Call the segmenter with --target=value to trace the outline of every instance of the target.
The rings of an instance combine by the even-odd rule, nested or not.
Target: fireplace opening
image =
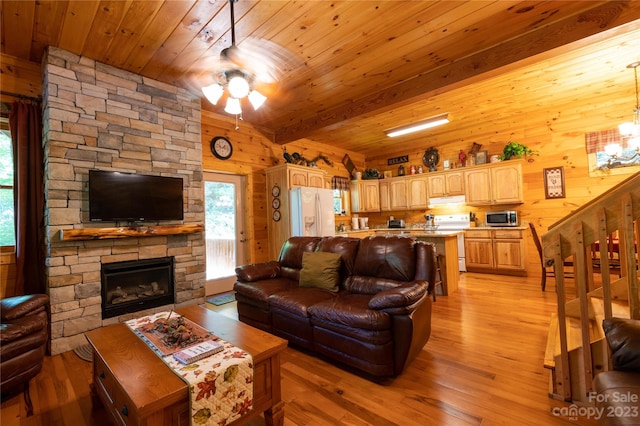
[[[160,258],[102,264],[101,269],[102,319],[104,319],[169,304],[175,303],[174,278],[174,257],[164,257]]]

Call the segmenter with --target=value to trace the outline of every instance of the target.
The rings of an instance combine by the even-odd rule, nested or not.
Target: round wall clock
[[[229,159],[231,157],[233,150],[231,143],[226,137],[221,136],[217,136],[212,139],[210,146],[211,151],[216,158],[223,160]]]
[[[423,157],[423,163],[427,166],[429,167],[429,171],[434,172],[432,171],[436,171],[436,167],[439,161],[439,156],[438,151],[435,147],[431,147],[425,151],[425,153]]]

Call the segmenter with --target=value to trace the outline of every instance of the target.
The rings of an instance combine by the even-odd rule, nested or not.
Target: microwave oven
[[[517,211],[511,210],[505,211],[495,211],[486,213],[486,226],[503,227],[518,226],[518,216]]]

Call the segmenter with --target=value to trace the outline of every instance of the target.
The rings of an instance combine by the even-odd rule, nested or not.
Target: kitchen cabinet
[[[419,174],[411,176],[407,177],[408,201],[408,209],[424,209],[428,208],[428,180],[427,175]]]
[[[428,192],[426,175],[413,175],[379,180],[380,211],[395,211],[419,209],[426,209],[428,206]]]
[[[300,186],[314,187],[321,188],[325,188],[325,172],[317,169],[312,169],[308,167],[291,165],[287,165],[289,177],[289,187]]]
[[[395,178],[385,179],[379,181],[379,201],[380,211],[388,211],[407,210],[409,206],[408,202],[407,185],[406,179],[403,177],[399,177]]]
[[[469,229],[465,231],[465,253],[467,270],[471,272],[487,272],[501,274],[526,275],[526,260],[524,234],[524,229],[484,229]]]
[[[352,213],[369,212],[380,212],[380,206],[379,180],[371,179],[369,180],[365,180],[351,181],[351,191]]]
[[[277,259],[281,248],[285,241],[291,236],[290,205],[289,190],[294,187],[303,186],[310,186],[324,188],[326,171],[292,164],[283,164],[265,169],[267,194],[267,204],[268,208],[267,221],[269,259],[273,260]]]
[[[398,179],[394,179],[390,181],[389,190],[389,196],[390,210],[394,211],[401,210],[407,210],[410,208],[408,196],[408,183],[406,178],[402,177]]]
[[[471,205],[481,205],[512,204],[523,203],[523,192],[521,163],[516,161],[511,161],[496,163],[467,170],[464,171],[464,185],[466,197],[466,204]]]
[[[384,212],[385,211],[391,211],[390,204],[390,183],[388,179],[379,181],[379,196],[380,210]]]
[[[461,195],[465,195],[464,186],[464,179],[462,171],[452,171],[428,175],[428,193],[429,197],[444,197]]]

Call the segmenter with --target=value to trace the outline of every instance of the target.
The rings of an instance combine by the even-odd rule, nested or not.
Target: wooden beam
[[[316,130],[341,123],[346,123],[365,116],[386,111],[489,77],[500,68],[568,44],[581,40],[599,33],[633,21],[640,20],[640,2],[614,1],[601,4],[588,11],[565,19],[553,24],[535,29],[507,42],[490,48],[437,69],[347,104],[319,113],[315,116],[276,130],[274,138],[274,143],[283,144],[309,136]]]

